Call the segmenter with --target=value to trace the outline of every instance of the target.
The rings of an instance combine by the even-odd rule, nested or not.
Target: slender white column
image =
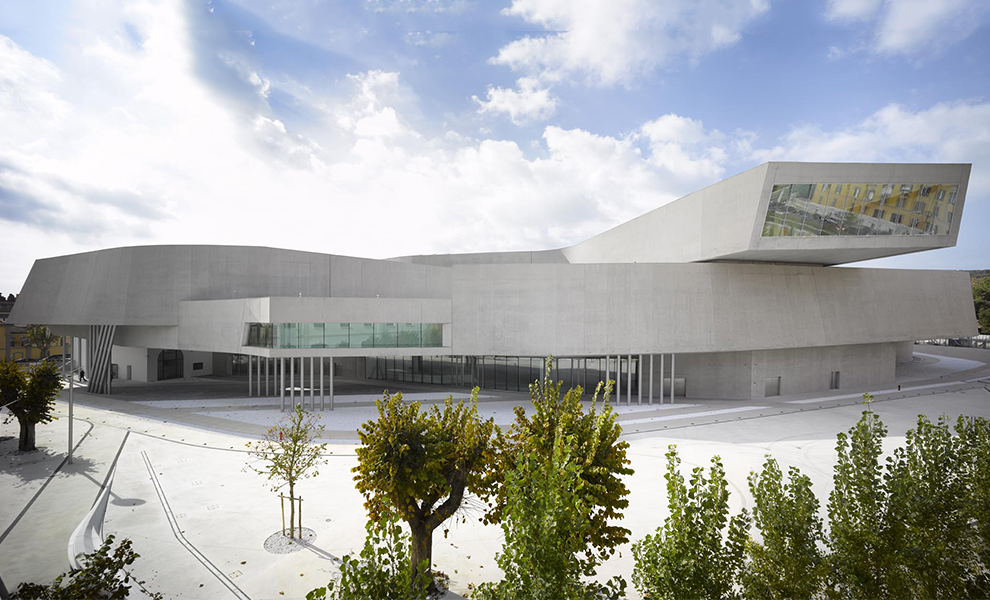
[[[315,386],[315,357],[310,357],[310,385],[311,389],[310,398],[311,409],[315,411],[315,395],[316,391]]]
[[[270,358],[266,357],[264,359],[264,389],[263,396],[270,396],[269,373],[269,364]]]
[[[626,404],[629,405],[631,404],[631,392],[632,376],[633,356],[630,354],[627,359],[627,389]]]
[[[622,359],[621,355],[616,355],[616,370],[615,372],[616,376],[615,380],[616,394],[616,406],[619,406],[621,403],[622,379],[621,381],[621,365]]]
[[[252,358],[249,354],[248,357],[248,397],[253,397],[252,382]]]
[[[329,399],[330,411],[334,410],[334,367],[335,367],[333,358],[331,357],[330,361],[329,378]]]
[[[321,356],[319,360],[320,364],[320,410],[323,411],[325,410],[324,377],[325,361],[324,357]]]
[[[673,353],[671,356],[671,394],[670,398],[671,400],[671,404],[674,404],[676,395],[676,390],[675,367],[675,356]]]
[[[295,358],[290,356],[290,378],[289,382],[290,388],[290,399],[292,407],[294,411],[296,406],[295,399]]]
[[[638,394],[638,404],[642,405],[643,393],[643,355],[639,355],[638,358],[637,378],[638,382],[637,388]]]
[[[262,385],[262,380],[261,376],[262,368],[262,358],[263,357],[259,356],[255,358],[256,364],[256,396],[260,397],[264,396]]]
[[[281,411],[284,412],[285,406],[285,369],[284,358],[278,356],[277,360],[278,364],[278,385],[281,404]]]
[[[653,394],[654,372],[654,355],[650,353],[649,358],[649,389],[648,404],[651,405],[653,404]]]
[[[660,353],[660,375],[659,379],[660,383],[660,404],[663,405],[664,391],[664,354]]]

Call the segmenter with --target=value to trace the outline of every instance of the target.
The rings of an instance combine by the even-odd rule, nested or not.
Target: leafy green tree
[[[822,522],[818,515],[819,503],[811,487],[811,480],[794,466],[788,470],[788,481],[784,483],[782,471],[775,459],[767,457],[761,473],[750,473],[749,485],[754,501],[753,520],[762,537],[762,544],[752,539],[746,543],[749,560],[739,576],[744,597],[751,599],[800,600],[820,597],[824,586],[824,555],[818,544],[824,541]]]
[[[371,598],[385,600],[427,600],[429,583],[426,579],[416,577],[410,563],[410,537],[402,531],[397,519],[391,516],[378,523],[371,521],[366,524],[367,537],[358,561],[346,554],[342,559],[339,579],[330,581],[327,586],[313,590],[306,596],[306,600],[366,600]]]
[[[712,458],[709,478],[705,477],[703,467],[693,468],[689,488],[679,470],[680,460],[675,446],[671,445],[667,454],[667,471],[666,476],[669,514],[662,529],[633,544],[634,566],[632,580],[637,590],[646,598],[670,600],[738,598],[734,583],[744,561],[749,517],[745,510],[729,519],[728,485],[720,458],[716,456]]]
[[[605,403],[599,412],[597,405],[603,386],[599,383],[587,413],[582,404],[583,389],[578,385],[561,396],[561,382],[554,383],[550,377],[551,355],[548,359],[543,379],[530,385],[533,414],[530,418],[522,407],[515,407],[516,419],[506,437],[506,443],[499,462],[500,480],[515,467],[517,458],[526,457],[533,453],[547,458],[553,455],[557,437],[566,436],[573,440],[572,455],[581,483],[578,490],[587,509],[590,526],[584,529],[588,556],[602,561],[612,555],[618,545],[628,542],[629,530],[614,524],[628,505],[628,490],[621,477],[633,474],[627,455],[628,443],[620,440],[621,430],[611,406]],[[508,500],[508,488],[502,485],[496,498],[496,505],[486,517],[488,522],[499,523]],[[604,386],[603,398],[610,397],[612,382]]]
[[[46,325],[28,325],[25,329],[25,335],[30,342],[34,347],[38,348],[41,353],[41,358],[48,358],[51,347],[55,345],[59,338]]]
[[[830,529],[829,539],[832,586],[840,598],[879,598],[888,596],[887,586],[892,565],[891,548],[886,511],[889,500],[889,493],[884,483],[880,457],[883,451],[882,444],[888,430],[872,410],[867,410],[849,433],[838,433],[836,449],[839,457],[833,473],[834,488],[829,497],[828,510]],[[871,395],[863,394],[867,404],[873,400]]]
[[[960,416],[954,429],[958,435],[964,476],[968,489],[965,500],[969,521],[974,527],[973,535],[977,562],[983,568],[976,568],[968,583],[966,597],[990,598],[990,420]]]
[[[971,280],[975,311],[979,325],[980,332],[984,334],[990,334],[990,277],[982,277],[984,278]]]
[[[888,589],[893,596],[940,598],[958,598],[966,595],[968,576],[977,564],[978,550],[968,507],[970,485],[964,469],[964,450],[960,439],[952,434],[946,416],[934,424],[920,415],[917,427],[907,433],[906,444],[895,450],[884,477],[889,494],[886,526],[898,569],[892,571]]]
[[[37,363],[26,376],[15,363],[0,359],[0,399],[17,419],[20,427],[18,450],[24,452],[37,450],[36,443],[36,425],[50,422],[56,419],[53,413],[55,406],[54,400],[62,389],[62,384],[57,367],[51,363]]]
[[[140,556],[131,549],[131,541],[125,538],[113,549],[114,535],[108,535],[105,541],[97,551],[79,561],[84,565],[80,571],[60,575],[49,585],[26,583],[21,584],[12,596],[12,600],[59,600],[106,599],[117,600],[129,597],[132,582],[144,596],[158,600],[164,599],[161,593],[152,593],[144,587],[144,582],[134,578],[127,569]]]
[[[505,539],[503,550],[496,559],[505,576],[500,582],[482,584],[473,596],[482,600],[597,600],[623,597],[626,582],[616,576],[607,586],[581,580],[595,575],[596,559],[588,555],[587,540],[593,523],[587,495],[583,492],[582,469],[574,454],[576,440],[557,431],[551,456],[546,456],[532,449],[516,460],[515,466],[507,475],[505,483],[506,504],[502,513],[502,528]]]
[[[411,530],[412,544],[410,562],[417,582],[424,578],[432,583],[432,535],[435,529],[456,513],[467,491],[484,501],[489,498],[495,485],[493,470],[497,440],[494,420],[482,420],[477,413],[477,387],[468,402],[455,402],[449,396],[441,406],[435,405],[422,412],[418,402],[404,404],[401,393],[386,395],[377,402],[378,419],[362,425],[357,433],[363,445],[357,449],[358,464],[353,470],[357,488],[365,497],[365,506],[372,520],[377,521],[394,514],[407,522]]]
[[[0,407],[9,406],[21,399],[23,393],[27,383],[27,379],[24,373],[15,362],[0,358]]]
[[[313,443],[323,434],[324,427],[318,423],[320,416],[307,412],[297,405],[286,422],[278,423],[267,431],[262,440],[245,444],[250,449],[249,457],[255,461],[247,464],[246,468],[266,477],[271,484],[272,491],[277,492],[287,485],[290,499],[290,519],[289,536],[294,539],[296,530],[295,487],[300,480],[319,475],[318,468],[327,462],[323,455],[326,445]],[[301,534],[301,514],[298,525]]]

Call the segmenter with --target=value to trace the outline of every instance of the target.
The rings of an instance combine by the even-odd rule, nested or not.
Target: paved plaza
[[[219,379],[115,387],[113,396],[95,396],[75,390],[74,435],[75,461],[67,465],[67,393],[58,404],[59,421],[38,427],[38,453],[16,454],[16,422],[0,428],[0,576],[9,591],[22,581],[47,581],[68,568],[67,542],[105,488],[109,490],[102,533],[130,538],[141,557],[134,566],[135,574],[169,598],[300,598],[332,577],[339,557],[357,552],[363,543],[365,518],[361,495],[352,487],[351,470],[355,465],[356,427],[376,415],[374,401],[382,391],[368,382],[340,382],[334,411],[322,411],[328,462],[318,478],[304,481],[298,489],[304,500],[303,525],[316,534],[300,551],[283,555],[266,552],[263,542],[280,528],[280,504],[259,476],[245,469],[247,442],[258,437],[282,416],[277,398],[243,398],[244,383]],[[750,401],[679,399],[675,405],[622,405],[618,408],[635,474],[627,479],[630,503],[623,522],[636,541],[662,525],[665,515],[664,455],[670,443],[678,445],[685,469],[708,463],[712,455],[721,455],[730,481],[734,512],[750,504],[746,476],[771,453],[785,467],[795,465],[811,476],[823,506],[830,490],[836,433],[852,427],[862,412],[860,388],[830,395],[787,396]],[[871,390],[878,397],[874,407],[889,428],[888,447],[899,445],[920,414],[990,416],[990,351],[918,346],[913,361],[899,367],[897,385]],[[468,499],[463,510],[466,522],[451,522],[447,535],[440,528],[434,537],[434,563],[451,578],[452,592],[465,593],[469,585],[498,578],[494,557],[501,547],[501,529],[477,522],[483,508]],[[502,425],[510,423],[514,405],[528,406],[527,395],[485,389],[479,396],[479,411]],[[467,390],[388,382],[389,387],[423,403],[440,401],[453,390],[455,398],[467,397]],[[634,563],[628,545],[598,570],[601,580],[616,574],[629,578]]]

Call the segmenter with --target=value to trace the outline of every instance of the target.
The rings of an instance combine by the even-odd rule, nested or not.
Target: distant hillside
[[[990,276],[990,269],[984,269],[982,270],[971,270],[969,271],[971,279],[978,279]]]

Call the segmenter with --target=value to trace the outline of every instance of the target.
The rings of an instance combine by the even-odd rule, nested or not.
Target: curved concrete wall
[[[178,326],[178,302],[188,300],[210,300],[280,296],[287,297],[450,298],[450,270],[440,267],[257,247],[217,246],[147,246],[111,249],[39,260],[35,262],[10,318],[14,323],[44,323],[52,325],[84,325],[101,324],[145,326]]]

